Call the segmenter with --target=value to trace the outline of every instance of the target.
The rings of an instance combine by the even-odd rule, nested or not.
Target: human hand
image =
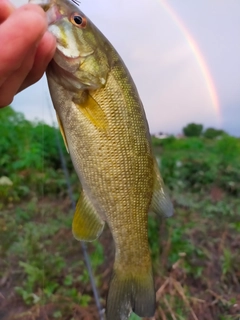
[[[42,76],[54,54],[56,43],[55,39],[47,30],[47,20],[44,12],[38,5],[28,4],[17,9],[7,0],[0,0],[0,87],[0,107],[7,106],[12,102],[14,95],[29,86],[38,81]]]

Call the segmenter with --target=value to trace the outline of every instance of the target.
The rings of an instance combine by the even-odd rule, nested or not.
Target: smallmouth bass
[[[124,63],[116,51],[106,38],[80,10],[76,0],[30,0],[30,2],[41,5],[46,12],[49,23],[49,29],[57,39],[57,47],[55,55],[46,72],[50,91],[62,135],[83,189],[76,207],[72,227],[74,238],[83,241],[92,241],[98,238],[107,222],[112,233],[115,245],[115,261],[107,301],[106,320],[127,320],[132,310],[141,317],[152,317],[155,312],[155,293],[148,239],[147,223],[148,212],[152,211],[162,216],[171,216],[173,212],[172,204],[167,194],[152,151],[148,125],[142,103],[134,83]]]

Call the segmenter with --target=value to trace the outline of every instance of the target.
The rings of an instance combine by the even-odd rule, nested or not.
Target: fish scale
[[[78,6],[66,0],[43,0],[42,5],[50,22],[49,31],[56,35],[57,47],[55,55],[47,70],[47,77],[52,100],[55,108],[63,138],[82,186],[82,192],[76,207],[72,226],[74,238],[84,241],[93,241],[100,235],[106,222],[109,226],[115,243],[115,261],[107,299],[106,320],[126,320],[132,311],[142,317],[152,317],[155,311],[155,293],[149,247],[147,226],[148,212],[152,211],[162,216],[171,216],[173,212],[172,204],[167,194],[155,160],[153,156],[148,125],[142,103],[134,83],[123,61],[108,40],[80,10]],[[36,0],[39,5],[42,0]]]

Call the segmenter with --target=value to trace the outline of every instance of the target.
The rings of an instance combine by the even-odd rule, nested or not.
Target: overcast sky
[[[98,27],[113,44],[122,57],[130,71],[137,86],[145,108],[150,127],[152,133],[160,131],[172,133],[180,133],[183,126],[190,122],[202,123],[206,126],[220,127],[235,135],[240,135],[240,40],[239,36],[240,24],[240,0],[165,0],[81,0],[81,9]],[[48,90],[45,77],[40,82],[16,96],[12,105],[15,109],[24,113],[28,119],[38,118],[50,123]],[[23,0],[12,0],[18,6],[27,2]],[[214,93],[217,98],[213,100]]]

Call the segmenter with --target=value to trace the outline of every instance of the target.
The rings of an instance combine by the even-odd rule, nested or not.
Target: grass
[[[24,311],[21,318],[26,319],[26,309],[29,314],[44,306],[51,305],[51,315],[56,317],[62,313],[63,316],[71,312],[75,306],[87,307],[92,300],[92,294],[89,282],[89,276],[86,271],[79,243],[74,240],[71,233],[71,225],[72,215],[70,209],[68,215],[66,215],[66,208],[49,199],[43,199],[43,201],[35,202],[30,202],[25,208],[25,204],[17,210],[13,209],[8,209],[1,211],[0,215],[1,227],[0,239],[1,247],[0,277],[2,286],[1,291],[3,296],[7,293],[5,298],[8,299],[8,288],[7,284],[11,282],[11,294],[17,306],[20,297],[22,302]],[[91,252],[90,256],[94,272],[103,262],[102,246],[97,243],[91,246]],[[97,258],[95,250],[97,250]]]
[[[240,240],[239,226],[240,216],[239,206],[240,200],[233,197],[228,205],[229,197],[221,200],[220,204],[214,206],[211,199],[201,201],[201,195],[187,194],[185,199],[173,196],[176,211],[175,217],[159,223],[158,218],[151,216],[149,220],[149,239],[152,251],[153,266],[156,278],[158,306],[155,319],[206,319],[202,316],[208,313],[207,319],[217,319],[221,316],[236,318],[239,314],[240,260],[239,252]],[[18,314],[18,319],[37,319],[36,311],[41,314],[46,312],[50,319],[83,319],[73,315],[76,311],[97,314],[88,275],[84,263],[79,243],[72,238],[71,227],[72,214],[68,203],[60,204],[52,199],[44,198],[38,201],[34,199],[27,204],[23,203],[17,210],[13,207],[0,212],[1,229],[0,238],[1,247],[0,278],[1,290],[7,308],[8,304],[22,307],[23,311]],[[89,247],[91,260],[101,297],[104,305],[107,291],[113,257],[113,245],[109,243],[111,236],[106,229],[99,242],[95,242]],[[187,198],[191,198],[191,203],[187,203]]]

